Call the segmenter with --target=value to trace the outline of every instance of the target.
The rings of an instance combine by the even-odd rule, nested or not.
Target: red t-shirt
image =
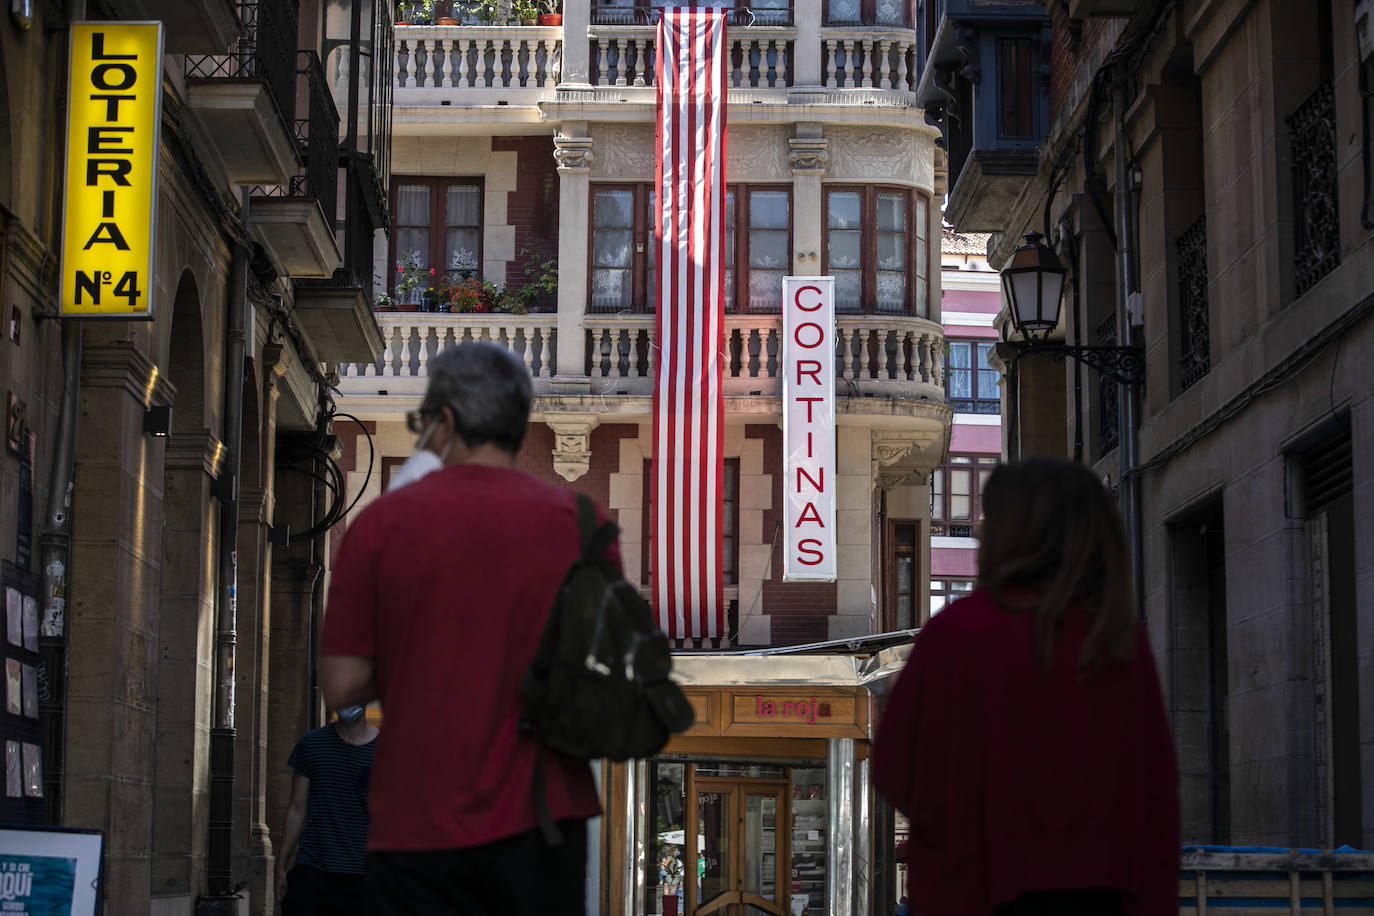
[[[467,847],[517,834],[535,826],[531,787],[536,745],[517,726],[521,713],[520,680],[532,659],[558,587],[580,548],[575,494],[510,469],[458,463],[379,497],[349,524],[334,566],[321,639],[321,653],[373,657],[384,718],[370,785],[370,849],[413,850]],[[597,816],[601,810],[588,762],[545,752],[547,800],[554,819]]]
[[[875,788],[912,820],[908,857],[911,912],[923,916],[990,916],[995,906],[1034,891],[1101,888],[1125,890],[1127,916],[1178,916],[1179,827],[1176,761],[1147,633],[1140,628],[1134,659],[1083,677],[1077,670],[1078,654],[1089,622],[1085,614],[1068,614],[1058,629],[1052,668],[1044,671],[1035,652],[1034,614],[1005,610],[979,590],[935,616],[916,638],[913,652],[891,695],[878,730],[872,760]]]

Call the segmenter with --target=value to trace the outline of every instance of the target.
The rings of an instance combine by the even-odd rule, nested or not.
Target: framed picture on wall
[[[100,911],[99,893],[103,859],[103,833],[99,831],[53,828],[6,828],[0,828],[0,885],[6,901],[24,907],[16,912],[55,914],[66,916],[96,916]]]

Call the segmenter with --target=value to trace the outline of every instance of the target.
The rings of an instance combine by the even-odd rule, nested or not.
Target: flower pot
[[[520,24],[523,26],[533,26],[537,24],[537,17],[525,17],[520,19]]]
[[[374,305],[374,311],[379,312],[392,312],[396,310],[395,306],[390,304],[382,305]]]
[[[436,25],[443,26],[457,26],[461,24],[461,22],[458,18],[452,17],[438,17],[436,20]]]
[[[420,307],[417,303],[401,303],[396,306],[396,310],[400,312],[418,312]]]
[[[413,23],[407,20],[399,20],[395,22],[395,25],[400,26],[409,26]]]
[[[562,22],[562,13],[543,13],[538,18],[538,22],[540,26],[552,27],[553,26],[561,26]]]

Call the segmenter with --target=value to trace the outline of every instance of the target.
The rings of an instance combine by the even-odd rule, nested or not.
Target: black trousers
[[[356,916],[374,911],[364,875],[323,871],[309,866],[297,864],[291,868],[286,877],[287,891],[282,901],[282,916]]]
[[[1037,892],[1024,895],[995,908],[995,916],[1122,916],[1122,896],[1119,891],[1090,889],[1092,890],[1069,890]]]
[[[384,916],[568,916],[585,916],[586,825],[584,820],[572,819],[558,822],[564,844],[551,848],[536,829],[481,846],[439,850],[411,851],[375,851],[368,854],[367,875],[375,903],[375,912]]]

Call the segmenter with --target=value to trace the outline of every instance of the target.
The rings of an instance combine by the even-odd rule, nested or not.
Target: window
[[[409,267],[417,269],[420,277],[427,277],[430,269],[442,270],[451,280],[464,271],[480,272],[482,257],[483,184],[481,178],[406,178],[395,178],[391,259],[396,268]],[[408,302],[417,302],[421,289],[416,289],[404,298]],[[399,269],[391,276],[390,287],[394,293]],[[432,284],[423,282],[421,288]]]
[[[592,233],[589,308],[590,313],[653,312],[657,301],[654,234],[654,189],[649,184],[626,186],[597,185],[592,192]],[[726,312],[781,310],[781,279],[788,271],[791,253],[791,187],[730,185],[725,192],[724,293]]]
[[[835,301],[837,311],[927,315],[929,291],[929,203],[924,193],[903,189],[878,187],[828,186],[825,198],[825,255],[826,273],[835,277]]]
[[[1035,140],[1035,112],[1034,105],[1036,80],[1032,71],[1032,51],[1030,38],[1003,38],[997,40],[998,96],[998,137],[1005,140]]]
[[[999,414],[1001,409],[998,381],[998,372],[988,364],[996,341],[949,340],[946,367],[946,393],[951,407],[957,412],[983,414]]]
[[[826,16],[825,20],[827,25],[855,25],[855,24],[904,27],[908,25],[906,13],[908,4],[903,0],[829,0],[826,4]]]
[[[981,519],[980,495],[983,485],[999,460],[994,456],[951,455],[948,464],[935,470],[931,476],[931,536],[974,537],[974,524]]]
[[[932,617],[953,601],[965,596],[974,590],[974,581],[970,579],[958,579],[936,578],[932,577],[930,583],[929,612]]]
[[[889,520],[886,534],[885,591],[886,599],[884,630],[889,631],[910,629],[918,626],[917,601],[919,586],[919,572],[916,557],[919,523],[915,520],[895,520]]]
[[[738,586],[739,548],[739,502],[740,458],[724,458],[722,486],[722,581],[725,587]],[[652,585],[652,569],[653,530],[652,517],[653,487],[653,467],[651,459],[644,459],[643,466],[641,540],[643,547],[641,554],[641,582],[646,589]]]

